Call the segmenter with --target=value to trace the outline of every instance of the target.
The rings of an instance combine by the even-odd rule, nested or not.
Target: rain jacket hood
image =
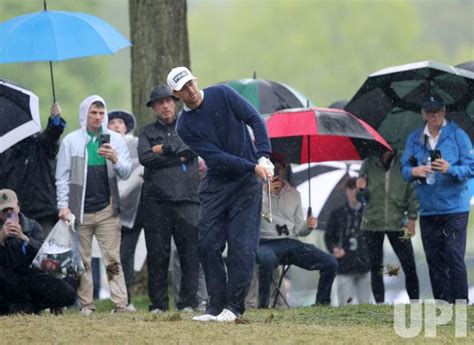
[[[108,124],[108,115],[106,103],[103,98],[97,95],[91,95],[84,99],[81,103],[79,109],[79,121],[81,128],[87,130],[87,120],[88,112],[90,108],[93,103],[98,101],[104,104],[105,115],[102,121],[102,128],[103,132],[107,132]]]

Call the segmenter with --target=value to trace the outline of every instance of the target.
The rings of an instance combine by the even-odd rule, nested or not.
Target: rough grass
[[[96,313],[89,318],[81,317],[76,310],[69,310],[67,314],[62,316],[53,316],[47,313],[40,316],[13,316],[0,318],[2,344],[46,343],[63,344],[350,344],[386,344],[403,343],[470,344],[474,343],[474,306],[468,307],[468,331],[467,338],[454,338],[454,321],[447,325],[438,327],[437,338],[425,338],[422,332],[417,338],[405,339],[398,336],[393,329],[393,306],[385,305],[364,305],[335,308],[331,307],[310,307],[279,310],[249,310],[240,321],[232,324],[200,323],[191,321],[192,314],[172,311],[159,315],[151,314],[145,311],[146,299],[134,300],[139,309],[137,314],[109,314],[110,301],[101,302]]]

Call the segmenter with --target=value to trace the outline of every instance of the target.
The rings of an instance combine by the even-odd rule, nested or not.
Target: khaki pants
[[[103,260],[106,268],[112,302],[117,307],[125,307],[128,301],[123,271],[120,259],[120,243],[121,239],[120,220],[118,216],[113,216],[112,207],[110,204],[104,209],[95,213],[84,214],[83,221],[78,227],[79,243],[79,249],[81,257],[85,267],[85,271],[82,276],[78,292],[81,308],[95,309],[93,302],[93,286],[91,264],[92,240],[94,234],[101,250]],[[114,274],[114,270],[118,271],[118,274]]]

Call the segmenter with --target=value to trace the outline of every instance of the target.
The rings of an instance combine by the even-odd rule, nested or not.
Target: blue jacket
[[[449,214],[469,211],[472,194],[469,188],[469,179],[474,178],[474,152],[470,138],[458,125],[451,121],[448,121],[447,125],[442,128],[439,140],[435,148],[440,150],[442,158],[449,162],[449,168],[446,174],[435,173],[435,183],[430,185],[420,181],[416,183],[416,191],[420,206],[420,215],[424,216],[431,215]],[[401,160],[401,172],[405,180],[412,182],[416,180],[411,173],[413,166],[409,159],[413,156],[416,160],[418,165],[424,165],[429,153],[429,145],[425,141],[423,132],[425,128],[419,128],[410,134],[406,144],[405,151]]]

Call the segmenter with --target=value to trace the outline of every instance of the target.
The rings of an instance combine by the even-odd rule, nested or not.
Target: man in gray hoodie
[[[285,162],[279,154],[272,153],[271,160],[275,167],[275,175],[272,179],[270,189],[273,221],[270,223],[264,220],[261,222],[260,235],[260,244],[257,250],[257,263],[259,267],[259,295],[258,308],[268,308],[269,304],[272,272],[279,265],[294,265],[307,270],[319,270],[320,274],[315,305],[326,305],[330,304],[331,287],[336,274],[338,263],[334,257],[311,244],[304,243],[296,238],[308,235],[317,225],[317,218],[310,216],[304,219],[301,197],[297,189],[291,186],[284,180],[285,172]],[[268,191],[264,185],[263,200],[263,210],[269,209]]]
[[[91,266],[92,237],[95,235],[102,252],[110,287],[111,299],[114,305],[113,313],[127,311],[126,307],[128,303],[124,277],[120,259],[120,238],[119,199],[117,183],[117,176],[123,179],[127,179],[131,173],[132,164],[127,146],[121,135],[107,129],[108,119],[105,101],[100,96],[94,95],[86,98],[80,105],[79,117],[81,128],[72,132],[65,137],[60,147],[56,172],[57,204],[59,211],[59,218],[68,221],[71,213],[75,215],[78,224],[79,242],[79,249],[86,271],[81,277],[81,281],[78,291],[81,309],[81,315],[88,316],[96,309],[93,303],[93,290]]]

